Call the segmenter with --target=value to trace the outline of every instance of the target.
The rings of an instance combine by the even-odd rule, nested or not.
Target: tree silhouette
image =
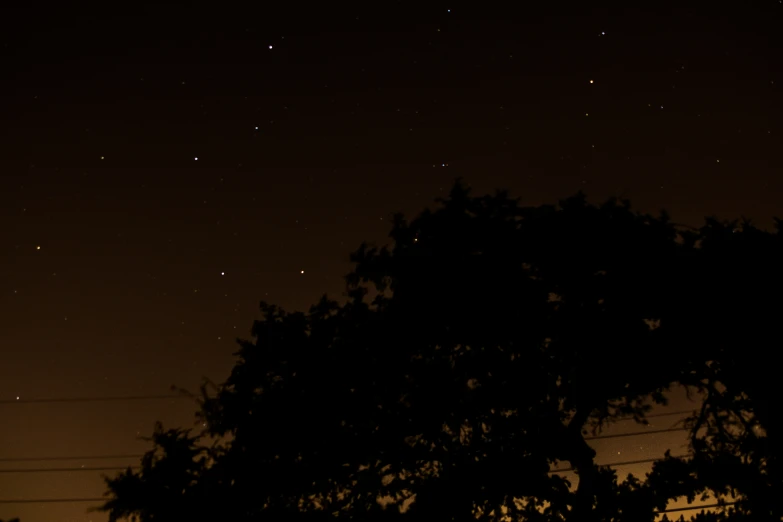
[[[238,361],[225,383],[202,388],[198,418],[208,427],[200,434],[157,427],[141,469],[107,479],[110,498],[103,507],[113,520],[315,520],[343,516],[356,520],[457,521],[516,519],[550,521],[652,521],[672,497],[725,490],[736,468],[730,459],[746,459],[744,498],[758,510],[771,483],[755,463],[774,468],[771,450],[765,443],[775,432],[771,409],[759,414],[770,387],[742,373],[756,363],[743,359],[742,326],[726,336],[719,327],[744,286],[743,276],[725,255],[728,247],[739,256],[780,241],[778,237],[745,226],[738,236],[714,220],[698,233],[679,230],[663,213],[658,217],[632,212],[627,201],[610,200],[599,206],[589,205],[581,192],[556,206],[524,207],[505,193],[474,198],[459,180],[435,211],[425,211],[409,223],[400,215],[395,216],[390,247],[376,248],[364,244],[351,256],[356,268],[347,276],[346,304],[323,298],[306,313],[290,313],[262,302],[263,318],[253,325],[253,340],[239,340]],[[651,403],[665,403],[664,392],[679,383],[709,394],[703,411],[692,419],[693,458],[661,461],[645,482],[632,477],[621,482],[611,469],[597,465],[585,436],[626,415],[642,423]],[[748,413],[766,432],[750,425],[739,434],[721,419],[724,412]],[[555,462],[566,462],[577,472],[578,485],[548,472]],[[765,332],[772,332],[774,313],[760,318],[745,304],[741,320],[770,321]],[[727,268],[734,286],[724,295],[714,280]],[[776,266],[768,259],[753,277],[762,280]]]
[[[704,356],[704,365],[686,383],[701,392],[705,398],[702,409],[689,420],[693,458],[684,463],[671,458],[656,465],[649,481],[660,490],[670,489],[680,495],[693,497],[707,490],[737,497],[737,503],[710,520],[782,520],[783,510],[776,496],[783,484],[780,466],[780,422],[774,411],[781,403],[781,388],[777,382],[780,341],[781,294],[783,283],[780,268],[783,257],[783,237],[780,219],[775,222],[777,233],[771,234],[760,230],[747,221],[722,223],[709,218],[700,233],[700,245],[688,276],[691,282],[690,292],[681,302],[689,311],[689,318],[682,314],[677,330],[682,340],[689,343],[698,342],[709,350]],[[706,325],[697,333],[688,324]]]

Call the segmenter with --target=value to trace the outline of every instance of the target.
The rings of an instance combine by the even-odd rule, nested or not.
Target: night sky
[[[324,293],[339,298],[350,255],[363,240],[385,243],[395,210],[412,216],[444,195],[461,175],[478,196],[505,187],[527,205],[554,203],[583,189],[592,203],[621,195],[644,213],[667,209],[676,222],[699,226],[704,215],[750,218],[768,228],[773,215],[782,216],[783,3],[767,2],[715,2],[691,10],[656,2],[653,7],[599,8],[551,2],[481,3],[403,2],[260,2],[226,5],[128,3],[112,10],[42,4],[0,8],[0,439],[0,500],[97,498],[105,491],[98,472],[4,473],[2,469],[134,465],[138,459],[51,461],[2,460],[23,458],[139,454],[149,447],[135,437],[150,434],[156,419],[169,426],[190,425],[195,406],[184,399],[36,402],[40,399],[128,397],[169,394],[172,383],[193,390],[204,375],[220,383],[232,368],[236,337],[248,337],[261,300],[304,311]],[[600,463],[660,456],[667,447],[680,454],[681,432],[597,441]],[[105,516],[83,513],[89,503],[0,504],[0,518],[22,516],[22,522],[101,521]],[[661,417],[653,428],[669,427],[677,418]],[[614,431],[640,429],[628,422]]]

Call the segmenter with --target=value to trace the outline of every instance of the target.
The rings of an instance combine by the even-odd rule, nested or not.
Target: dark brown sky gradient
[[[629,7],[538,8],[441,2],[314,5],[265,2],[231,7],[136,3],[123,9],[34,6],[0,9],[0,400],[165,394],[171,384],[193,388],[204,374],[220,382],[230,369],[236,336],[247,336],[261,298],[291,309],[305,309],[324,292],[339,296],[350,253],[363,240],[384,242],[394,210],[412,215],[445,194],[456,176],[463,176],[479,195],[503,186],[528,204],[552,203],[583,189],[594,202],[622,194],[640,211],[669,210],[676,221],[698,225],[703,215],[752,218],[766,227],[783,211],[781,3],[773,1],[687,9],[657,2],[655,8]],[[1,404],[0,458],[133,453],[146,449],[134,437],[149,433],[156,418],[174,424],[188,423],[192,407],[184,400],[103,403]],[[95,497],[103,492],[97,473],[0,474],[0,499]],[[20,514],[24,522],[105,520],[78,504],[0,505],[0,519]],[[601,442],[608,461],[644,458],[682,440],[677,435]],[[0,463],[0,468],[69,466],[73,463]]]

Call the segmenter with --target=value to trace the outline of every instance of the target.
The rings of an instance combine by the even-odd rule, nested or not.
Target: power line
[[[730,501],[732,502],[717,503],[677,508],[668,509],[660,511],[655,514],[660,514],[672,512],[691,511],[691,510],[712,508],[733,505],[737,503],[737,501]]]
[[[34,462],[57,461],[90,460],[134,459],[141,459],[145,454],[116,454],[114,455],[99,455],[77,456],[60,456],[38,457],[4,457],[0,458],[0,462]],[[689,428],[681,428],[671,428],[656,430],[642,431],[620,434],[601,435],[590,437],[586,437],[585,440],[591,440],[627,437],[668,432],[684,431]]]
[[[66,498],[54,499],[48,498],[50,499],[0,499],[0,504],[15,504],[38,503],[77,503],[100,502],[106,502],[108,498]]]
[[[589,437],[585,437],[585,441],[614,438],[621,438],[642,435],[662,433],[671,432],[682,431],[686,431],[690,429],[685,427],[677,427],[675,428],[670,428],[644,431],[640,431],[622,434],[615,434],[601,435]]]
[[[101,402],[134,401],[149,400],[193,399],[190,395],[180,394],[176,395],[172,394],[167,394],[163,395],[148,395],[126,396],[96,396],[52,398],[24,399],[19,398],[11,399],[0,399],[0,405],[19,404],[72,403]],[[643,415],[645,419],[671,416],[688,414],[692,414],[694,410],[681,410],[679,411]],[[635,420],[633,416],[625,417],[614,419],[615,422],[619,422]]]
[[[0,499],[0,504],[13,504],[36,503],[80,503],[105,502],[110,499],[104,498],[61,498],[59,499]],[[655,514],[661,514],[675,512],[690,511],[700,509],[707,509],[733,505],[737,503],[735,500],[731,502],[717,503],[668,509],[655,512]]]
[[[81,403],[90,402],[103,402],[180,399],[191,398],[185,395],[166,395],[113,396],[99,397],[43,398],[39,399],[8,399],[0,400],[0,405],[7,404]],[[0,462],[27,462],[89,460],[134,459],[142,458],[143,454],[119,454],[112,455],[33,457],[10,457],[0,458]],[[129,468],[138,470],[138,466],[126,467],[100,467],[54,468],[5,469],[0,469],[0,473],[35,473],[101,471],[122,471]],[[43,499],[0,499],[0,504],[51,503],[81,503],[106,502],[107,498],[45,498]],[[661,430],[641,431],[623,434],[603,435],[584,438],[590,440],[625,437],[687,430],[689,428],[670,428]],[[652,458],[602,464],[598,465],[612,467],[655,462],[662,459]],[[663,513],[720,507],[721,503],[691,507],[675,508],[657,512]],[[652,418],[688,414],[692,414],[692,410],[679,411],[645,415],[644,418]],[[548,472],[553,473],[573,471],[573,468],[561,468]],[[629,416],[616,421],[629,421],[635,418]],[[721,504],[731,506],[734,502]],[[683,455],[674,458],[681,458],[687,455]]]
[[[693,414],[695,410],[679,410],[679,411],[659,413],[655,414],[648,414],[643,416],[644,419],[663,417],[679,415],[684,415]],[[634,420],[634,416],[628,416],[614,420],[617,422],[628,421]]]
[[[62,472],[72,472],[95,471],[121,471],[129,469],[140,469],[140,466],[134,466],[118,467],[87,467],[65,468],[14,468],[0,469],[0,473],[39,473]]]
[[[192,398],[185,395],[178,395],[168,394],[166,395],[149,395],[127,396],[107,396],[103,397],[97,396],[90,397],[50,398],[28,399],[4,399],[0,400],[0,405],[15,404],[32,404],[55,403],[73,403],[96,402],[136,401],[141,400],[158,400]]]
[[[59,472],[107,471],[122,471],[128,469],[140,469],[140,466],[129,466],[121,467],[117,466],[103,467],[82,467],[60,468],[10,468],[4,469],[0,468],[0,473],[36,473]],[[600,466],[614,467],[655,462],[662,460],[661,458],[648,458],[629,461],[623,461],[601,464],[596,464]],[[548,473],[553,474],[553,473],[574,471],[574,467],[552,469]],[[678,455],[671,458],[684,458],[690,455]]]
[[[50,403],[102,402],[111,401],[159,400],[193,398],[185,394],[152,394],[150,395],[108,396],[93,396],[75,397],[24,399],[19,398],[9,399],[0,399],[0,404],[27,404]],[[678,411],[644,415],[643,418],[653,418],[688,414],[692,414],[695,410],[680,410]],[[628,421],[636,419],[632,416],[625,417],[614,419],[615,422]]]
[[[0,473],[37,473],[60,472],[106,471],[123,471],[127,469],[140,469],[140,466],[127,466],[123,467],[115,466],[109,466],[105,467],[82,467],[60,468],[16,468],[0,469]],[[656,462],[662,460],[662,458],[649,458],[637,460],[614,462],[596,465],[602,466],[613,467]],[[559,468],[548,472],[549,474],[574,471],[572,466],[567,468]],[[672,458],[684,458],[690,455],[676,455]]]
[[[83,468],[48,468],[26,469],[0,469],[0,473],[22,473],[29,472],[33,473],[50,472],[70,472],[93,471],[122,471],[129,468],[105,467],[97,467]],[[0,499],[0,504],[33,503],[69,503],[92,502],[104,502],[108,499],[102,498],[74,498],[72,499]],[[656,512],[656,514],[662,514],[672,512],[678,512],[712,508],[732,505],[737,502],[723,502],[725,503],[703,504],[703,505],[674,508]],[[655,462],[665,460],[661,458],[649,458],[630,461],[622,461],[603,464],[599,464],[600,466],[613,467]],[[573,471],[573,467],[550,470],[548,474]],[[689,455],[679,455],[672,458],[683,458]],[[139,466],[132,466],[131,469],[139,469]]]
[[[95,402],[110,401],[156,400],[193,398],[188,395],[182,394],[153,394],[151,395],[121,396],[95,396],[51,398],[25,399],[18,398],[10,399],[0,399],[0,404],[22,404],[45,403]],[[652,418],[688,414],[693,413],[693,410],[681,410],[679,411],[643,415],[643,418]],[[634,420],[633,416],[625,417],[614,419],[617,422]]]
[[[54,461],[85,460],[101,460],[124,459],[139,459],[143,457],[143,454],[119,454],[115,455],[104,455],[82,456],[73,456],[33,457],[8,457],[0,458],[0,462],[31,462]]]
[[[648,458],[646,459],[642,459],[630,461],[625,461],[602,464],[599,463],[595,464],[599,466],[616,467],[630,465],[647,463],[651,463],[659,461],[664,460],[663,458]],[[549,471],[548,473],[552,474],[560,472],[570,472],[575,470],[572,466],[567,468],[561,468]],[[684,458],[690,455],[685,454],[683,455],[678,455],[671,458]]]

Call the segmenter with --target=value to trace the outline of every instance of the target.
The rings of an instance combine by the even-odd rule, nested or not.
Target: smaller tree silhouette
[[[783,393],[778,377],[781,341],[780,318],[783,313],[783,233],[780,220],[776,220],[775,233],[760,230],[747,220],[723,222],[708,218],[699,235],[699,248],[695,250],[691,266],[683,271],[683,280],[688,282],[687,291],[681,292],[679,324],[670,330],[672,343],[681,346],[697,343],[704,347],[703,364],[693,366],[693,374],[683,382],[704,397],[703,407],[686,422],[691,431],[690,444],[693,457],[685,459],[668,458],[654,466],[649,478],[650,486],[671,497],[683,496],[691,500],[708,493],[719,498],[733,498],[735,503],[720,508],[718,513],[697,515],[694,520],[736,521],[783,520],[783,505],[778,501],[783,475],[780,464],[780,421],[777,414]],[[696,331],[692,324],[704,325]]]

